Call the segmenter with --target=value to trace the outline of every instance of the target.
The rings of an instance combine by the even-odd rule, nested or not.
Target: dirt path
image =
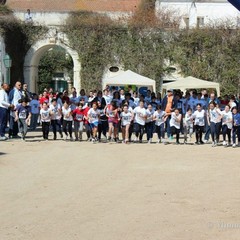
[[[129,145],[119,144],[98,144],[58,141],[39,142],[37,137],[34,141],[22,142],[18,139],[7,142],[0,142],[0,207],[0,240],[132,240],[170,240],[181,239],[214,240],[239,239],[240,229],[240,217],[239,213],[240,199],[240,190],[239,186],[240,178],[240,148],[227,148],[220,147],[212,148],[211,145],[199,146],[143,144],[133,144]]]

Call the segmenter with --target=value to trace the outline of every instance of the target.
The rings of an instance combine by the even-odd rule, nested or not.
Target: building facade
[[[42,40],[36,43],[29,51],[26,56],[24,66],[24,80],[29,86],[31,91],[37,91],[38,73],[38,66],[40,58],[46,51],[55,46],[60,46],[64,48],[72,58],[74,63],[73,73],[74,71],[73,84],[77,89],[79,91],[81,87],[81,81],[80,77],[81,65],[77,52],[69,47],[66,37],[59,32],[59,28],[66,20],[71,12],[76,11],[89,11],[107,14],[111,18],[116,19],[121,16],[129,15],[133,14],[140,4],[142,0],[71,0],[67,1],[59,0],[33,0],[29,1],[23,0],[8,0],[3,3],[13,10],[14,15],[21,20],[25,21],[27,9],[30,9],[34,25],[43,24],[49,27],[49,39]],[[181,16],[180,27],[202,27],[213,21],[222,21],[230,19],[237,25],[239,24],[239,11],[226,0],[213,0],[209,1],[203,0],[156,0],[155,9],[156,15],[160,14],[162,8],[172,10],[179,16]],[[6,79],[6,69],[2,67],[2,79]],[[3,48],[1,54],[2,64],[5,53]]]

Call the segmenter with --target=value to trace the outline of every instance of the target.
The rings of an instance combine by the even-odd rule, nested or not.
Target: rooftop
[[[39,12],[37,11],[46,12],[60,12],[81,11],[108,12],[106,11],[113,12],[131,12],[135,10],[138,6],[141,0],[67,0],[69,1],[63,0],[7,0],[6,2],[7,6],[16,11],[25,11],[29,9],[33,12]]]

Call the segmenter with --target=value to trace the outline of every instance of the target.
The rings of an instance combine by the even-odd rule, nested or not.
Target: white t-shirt
[[[128,112],[133,113],[133,109],[130,105],[128,108]]]
[[[154,110],[153,110],[150,112],[148,108],[146,111],[147,118],[146,121],[146,123],[154,121],[153,120],[153,118]]]
[[[95,111],[92,107],[88,112],[88,116],[90,117],[89,122],[90,123],[98,122],[100,113],[98,109],[96,110]]]
[[[108,96],[105,95],[103,96],[106,102],[106,105],[109,105],[111,102],[113,98],[111,95],[106,95]]]
[[[69,106],[67,109],[63,107],[62,108],[63,120],[70,121],[74,120],[73,119],[72,115],[70,114],[72,110],[71,109]]]
[[[179,120],[181,119],[181,114],[180,114],[177,116],[174,111],[171,115],[170,123],[170,127],[172,127],[172,126],[178,129],[180,129],[180,123],[182,122],[176,120],[180,119]]]
[[[59,109],[61,109],[60,105],[53,106],[52,103],[49,108],[51,112],[52,112],[51,117],[52,120],[56,120],[61,119],[61,114],[59,113]]]
[[[34,114],[39,114],[39,107],[40,105],[38,100],[35,99],[31,100],[31,101],[29,105],[31,108],[31,113]]]
[[[138,106],[139,100],[139,98],[137,97],[132,99],[134,99],[134,102],[135,106]]]
[[[135,108],[134,111],[135,116],[134,121],[134,122],[139,124],[141,125],[145,125],[146,109],[144,108],[140,108],[139,106]]]
[[[123,112],[120,114],[122,126],[125,126],[130,124],[131,122],[132,114],[130,112],[124,113],[126,112]]]
[[[184,126],[189,127],[193,127],[193,122],[191,120],[193,117],[192,113],[190,116],[187,112],[185,115],[184,122]]]
[[[222,125],[227,125],[228,129],[232,129],[233,124],[232,123],[232,118],[233,120],[232,113],[231,111],[226,112],[225,110],[221,112],[222,114]],[[229,121],[231,122],[228,122]]]
[[[205,125],[205,110],[202,109],[201,111],[196,110],[193,115],[193,117],[195,120],[194,125],[203,126]]]
[[[160,112],[156,111],[155,111],[153,116],[154,116],[155,119],[156,117],[155,124],[157,126],[159,126],[164,123],[164,117],[166,113],[164,113],[166,112],[161,110]]]
[[[215,108],[213,110],[209,109],[208,113],[210,120],[210,122],[217,123],[221,122],[221,117],[220,119],[221,115],[221,112],[219,111]]]
[[[41,120],[43,122],[50,122],[50,109],[45,110],[43,109],[40,110]]]

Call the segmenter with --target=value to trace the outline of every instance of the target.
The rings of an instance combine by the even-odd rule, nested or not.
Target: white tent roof
[[[132,70],[128,70],[126,71],[125,71],[116,76],[107,78],[103,80],[102,85],[103,89],[105,89],[106,85],[119,86],[131,85],[135,85],[139,87],[143,86],[147,87],[151,90],[155,92],[156,90],[156,84],[155,80],[153,80],[131,71]]]
[[[192,89],[207,88],[216,89],[218,97],[220,94],[220,84],[218,83],[202,80],[191,76],[188,77],[179,79],[179,80],[174,82],[168,83],[163,84],[162,87],[163,90],[175,89],[179,89],[184,92],[185,91],[188,89]]]

